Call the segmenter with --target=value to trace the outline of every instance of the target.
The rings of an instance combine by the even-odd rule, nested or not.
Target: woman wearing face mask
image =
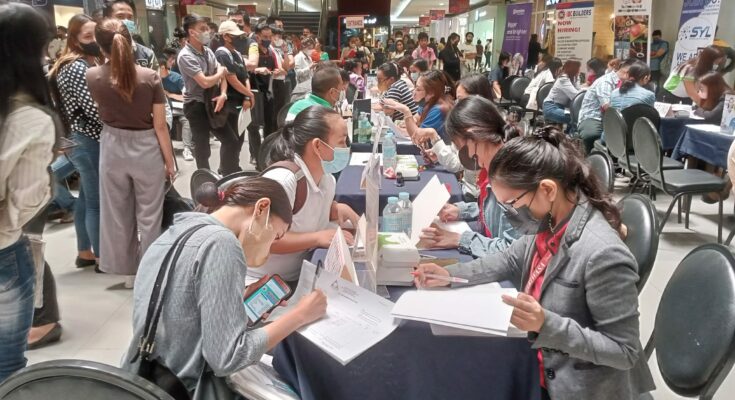
[[[125,25],[117,19],[105,19],[95,27],[95,37],[103,53],[109,61],[101,66],[90,68],[85,74],[92,98],[98,105],[100,117],[104,124],[100,150],[100,192],[105,195],[101,197],[100,270],[126,276],[126,286],[131,288],[140,257],[160,234],[163,210],[164,186],[166,179],[172,180],[175,173],[173,151],[165,118],[165,96],[158,73],[135,63],[132,51],[132,39]]]
[[[448,74],[454,82],[460,80],[461,70],[460,59],[461,55],[457,46],[459,45],[460,37],[457,33],[453,33],[449,36],[446,47],[440,51],[438,58],[442,63],[444,72]]]
[[[347,60],[351,60],[357,57],[358,38],[355,36],[349,38],[347,47],[343,48],[341,53],[340,62],[343,66]]]
[[[415,88],[415,84],[416,82],[411,79],[411,75],[409,70],[411,66],[414,61],[413,57],[410,55],[406,55],[394,62],[398,66],[401,73],[401,79],[405,82],[412,92]]]
[[[96,265],[100,252],[100,211],[99,172],[100,138],[102,126],[96,105],[91,96],[85,76],[87,69],[103,62],[100,49],[95,40],[94,33],[96,23],[88,16],[79,13],[70,19],[66,48],[49,73],[53,89],[61,115],[70,131],[70,139],[78,145],[67,154],[80,175],[80,187],[74,210],[78,254],[75,262],[78,268]]]
[[[517,297],[503,296],[503,301],[514,308],[510,323],[527,333],[533,348],[538,349],[539,369],[543,399],[634,399],[655,388],[639,338],[639,322],[637,282],[639,278],[635,259],[621,239],[620,212],[589,167],[580,148],[557,129],[547,127],[532,135],[508,141],[496,154],[489,169],[494,194],[512,226],[523,236],[502,252],[470,262],[451,265],[445,269],[434,264],[422,264],[416,270],[416,284],[423,287],[447,286],[447,281],[428,277],[427,273],[468,279],[470,285],[507,280],[512,281],[520,292]]]
[[[277,111],[284,107],[289,102],[290,94],[286,82],[288,71],[293,68],[294,62],[293,55],[289,52],[286,44],[282,37],[283,35],[283,29],[279,28],[275,25],[271,25],[272,34],[273,34],[270,48],[271,53],[275,55],[276,67],[272,72],[273,108]]]
[[[297,84],[308,81],[310,81],[313,75],[313,69],[316,65],[312,59],[312,54],[314,51],[315,43],[313,38],[304,38],[301,42],[301,50],[295,57],[294,62],[294,66]]]
[[[336,183],[333,174],[342,170],[349,164],[350,150],[347,144],[347,126],[341,116],[333,110],[322,106],[311,106],[297,114],[293,122],[287,123],[282,129],[280,138],[271,156],[272,161],[290,161],[296,172],[284,167],[274,167],[265,171],[262,176],[278,181],[286,190],[292,207],[296,206],[297,199],[303,201],[301,208],[295,213],[289,232],[271,247],[271,259],[261,268],[247,272],[251,280],[259,278],[266,274],[278,274],[285,280],[295,284],[299,277],[301,265],[306,253],[313,248],[328,248],[336,230],[330,226],[330,222],[342,224],[349,220],[353,227],[357,227],[358,216],[348,205],[334,202]],[[344,232],[348,242],[352,242],[352,237],[348,232]]]
[[[421,74],[428,71],[429,67],[428,62],[424,59],[417,59],[412,61],[411,65],[409,67],[409,76],[411,80],[414,84],[417,82],[420,75]]]
[[[411,113],[409,107],[392,99],[384,99],[384,107],[392,109],[403,114],[407,132],[412,138],[419,128],[432,128],[437,131],[439,137],[446,143],[450,143],[449,137],[445,133],[444,125],[445,115],[446,111],[451,110],[454,101],[453,86],[442,71],[432,70],[420,76],[417,82],[413,97],[414,101],[418,103],[418,113],[415,117],[408,117]]]
[[[291,207],[287,195],[278,183],[266,178],[251,177],[220,190],[210,183],[204,185],[197,191],[196,198],[205,213],[196,212],[180,213],[175,216],[175,223],[152,244],[142,259],[134,292],[133,327],[134,333],[123,367],[137,372],[136,358],[155,281],[165,257],[177,239],[191,228],[202,225],[187,241],[167,281],[170,287],[164,300],[163,310],[157,331],[153,356],[182,380],[189,390],[193,390],[203,369],[208,366],[218,376],[226,376],[237,372],[258,361],[266,351],[302,326],[322,317],[326,310],[326,298],[319,289],[306,296],[291,310],[273,322],[258,329],[249,329],[247,316],[242,300],[265,282],[245,287],[246,273],[251,269],[258,269],[267,259],[270,246],[285,234],[292,220]]]
[[[405,56],[405,49],[403,40],[399,39],[395,41],[395,51],[390,52],[389,55],[389,59],[395,61]]]
[[[704,118],[704,122],[712,124],[720,124],[725,106],[725,101],[726,95],[735,93],[725,81],[721,73],[714,72],[710,72],[701,77],[697,84],[697,92],[700,102],[694,108],[694,115]]]
[[[379,91],[385,95],[381,98],[394,100],[408,107],[410,114],[407,116],[412,116],[418,112],[418,107],[415,102],[411,91],[404,80],[400,78],[400,69],[398,65],[392,62],[382,64],[377,69],[377,79]],[[384,109],[386,114],[391,116],[394,120],[400,120],[406,117],[403,113],[397,112],[389,107]]]
[[[435,226],[424,229],[421,234],[421,240],[431,248],[457,248],[462,252],[477,258],[506,249],[519,236],[510,225],[497,202],[487,177],[487,170],[495,155],[502,147],[505,140],[519,135],[516,128],[506,124],[501,114],[491,101],[480,96],[475,95],[460,99],[446,120],[447,130],[455,146],[459,147],[459,151],[454,153],[465,172],[465,177],[471,175],[480,186],[478,202],[460,202],[453,204],[446,204],[439,213],[440,219],[445,222],[464,220],[469,221],[479,219],[481,232],[465,232],[461,234],[450,232]],[[477,74],[487,83],[486,90],[490,90],[489,82],[484,76]]]

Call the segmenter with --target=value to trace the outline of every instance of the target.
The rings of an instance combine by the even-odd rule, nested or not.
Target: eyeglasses
[[[514,204],[527,194],[530,192],[536,190],[535,189],[529,189],[524,192],[512,200],[504,203],[500,202],[496,203],[503,209],[503,211],[510,215],[514,216],[518,215],[518,211],[514,206]],[[534,201],[532,197],[531,202]],[[534,196],[535,198],[535,193]]]

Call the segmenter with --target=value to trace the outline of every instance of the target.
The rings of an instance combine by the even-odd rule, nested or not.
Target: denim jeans
[[[550,102],[543,102],[543,112],[544,118],[547,123],[551,122],[554,123],[569,124],[571,121],[571,114],[565,114],[565,107],[559,104]]]
[[[32,324],[34,309],[34,300],[35,270],[27,237],[23,237],[12,245],[0,250],[0,383],[13,373],[25,367],[27,361],[24,355],[27,343],[27,336]]]
[[[69,211],[73,211],[74,209],[76,199],[69,190],[66,183],[65,178],[60,178],[54,174],[53,178],[54,192],[53,191],[54,196],[51,205],[53,211],[58,210]]]
[[[79,144],[73,148],[69,155],[71,161],[77,169],[80,175],[80,190],[75,206],[75,228],[77,235],[77,245],[79,251],[94,250],[96,256],[99,257],[100,225],[99,167],[100,147],[99,142],[76,132],[71,134],[73,140]]]

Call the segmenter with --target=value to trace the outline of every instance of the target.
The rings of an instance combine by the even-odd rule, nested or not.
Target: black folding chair
[[[218,174],[211,170],[207,169],[198,169],[192,173],[190,181],[190,192],[191,196],[196,204],[196,197],[195,195],[198,189],[206,182],[217,183],[222,177]]]
[[[593,151],[587,158],[588,161],[592,170],[608,193],[612,193],[614,189],[614,170],[613,163],[609,155],[605,153],[597,151]]]
[[[261,144],[257,158],[256,162],[258,171],[262,171],[266,169],[272,162],[271,153],[281,135],[281,131],[277,131],[272,133],[265,138]]]
[[[639,280],[637,286],[640,294],[650,274],[656,259],[659,242],[659,238],[658,225],[656,219],[656,208],[648,197],[638,193],[628,195],[618,202],[618,206],[621,210],[621,216],[622,222],[627,228],[627,234],[624,241],[636,260],[638,265],[638,270]]]
[[[586,92],[587,91],[580,91],[575,97],[572,101],[570,108],[571,118],[571,124],[576,127],[577,127],[579,119],[579,114]]]
[[[534,125],[536,122],[539,114],[543,115],[543,103],[546,98],[549,94],[555,82],[549,82],[542,85],[537,91],[536,96],[537,109],[533,111],[533,115]]]

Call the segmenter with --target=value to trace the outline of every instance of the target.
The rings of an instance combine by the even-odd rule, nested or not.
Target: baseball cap
[[[236,23],[233,21],[228,20],[221,23],[219,27],[218,34],[227,34],[235,36],[240,36],[246,33],[240,30]]]

